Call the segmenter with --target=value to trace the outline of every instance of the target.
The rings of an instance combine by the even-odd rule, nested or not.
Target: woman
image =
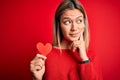
[[[99,71],[96,59],[96,57],[92,52],[88,50],[89,42],[89,37],[88,24],[88,20],[84,9],[82,5],[76,0],[64,0],[59,6],[56,11],[55,15],[54,24],[54,35],[53,48],[51,52],[46,57],[42,55],[38,54],[35,57],[31,62],[30,68],[31,66],[31,71],[35,80],[102,80],[102,78]]]

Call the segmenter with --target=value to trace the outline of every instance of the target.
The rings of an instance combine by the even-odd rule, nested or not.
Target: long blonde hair
[[[56,46],[60,47],[60,44],[63,37],[63,35],[61,31],[60,24],[60,19],[61,15],[65,12],[66,9],[77,9],[82,13],[84,18],[85,30],[83,34],[83,38],[85,42],[85,47],[87,51],[89,44],[89,32],[88,23],[88,19],[84,8],[81,3],[76,0],[64,0],[58,7],[55,13],[54,21],[54,25],[53,30],[54,30],[53,37],[53,45]]]

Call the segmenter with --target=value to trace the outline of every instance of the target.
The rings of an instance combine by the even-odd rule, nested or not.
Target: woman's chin
[[[76,41],[80,38],[78,37],[69,37],[62,39],[70,43],[74,41]]]
[[[75,38],[70,38],[70,42],[71,40],[72,42],[78,40],[80,38],[78,37],[73,37]]]

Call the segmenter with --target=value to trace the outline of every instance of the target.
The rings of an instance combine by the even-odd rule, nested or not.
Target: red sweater
[[[80,63],[81,61],[79,56],[78,55],[77,51],[73,53],[72,51],[66,49],[62,49],[62,54],[59,49],[53,48],[51,52],[47,55],[46,64],[45,63],[46,68],[43,80],[102,80],[101,72],[100,72],[98,63],[96,58],[94,54],[90,51],[87,52],[87,54],[89,58],[91,61],[91,62],[83,64]]]

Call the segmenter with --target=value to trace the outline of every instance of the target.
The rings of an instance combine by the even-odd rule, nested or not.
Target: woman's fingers
[[[80,41],[83,41],[83,37],[84,29],[83,29],[80,35]]]
[[[77,48],[75,47],[73,47],[73,52],[75,52]]]
[[[32,65],[31,68],[32,73],[33,72],[38,71],[42,69],[42,67],[38,65],[34,66],[36,65],[30,64]]]
[[[33,61],[35,62],[30,64],[31,70],[32,71],[34,71],[42,68],[43,65],[44,67],[44,63],[45,62],[41,61],[41,59],[40,59],[36,61]]]
[[[43,66],[44,65],[44,61],[43,63],[42,59],[39,59],[35,61],[34,65],[37,66]]]
[[[37,54],[35,57],[35,59],[42,58],[40,59],[46,60],[47,58],[47,57],[43,55]]]
[[[71,48],[74,53],[76,49],[80,49],[83,45],[82,46],[83,42],[82,40],[84,39],[79,39],[81,40],[75,41],[73,41],[72,45],[71,43]],[[80,37],[82,38],[82,36]]]
[[[73,47],[71,47],[73,52],[75,52],[76,49],[79,48],[80,42],[76,41],[74,41],[71,46]]]
[[[47,58],[48,57],[38,54],[37,54],[34,59],[29,63],[34,64],[35,64],[42,60],[44,60],[42,62],[46,60]]]
[[[74,53],[77,48],[79,49],[84,45],[82,45],[84,42],[83,35],[84,29],[81,30],[80,38],[77,40],[72,42],[74,43],[71,44],[71,48]]]
[[[43,68],[40,66],[36,66],[34,67],[35,69],[34,68],[35,72],[39,71]]]
[[[33,60],[31,61],[30,66],[32,68],[30,68],[32,72],[41,70],[43,66],[44,68],[45,64],[46,57],[42,55],[38,54],[37,54]]]

